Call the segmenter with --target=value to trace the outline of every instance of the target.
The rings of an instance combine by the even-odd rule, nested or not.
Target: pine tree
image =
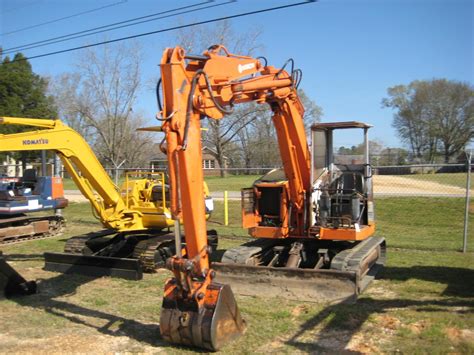
[[[53,99],[46,93],[48,84],[46,80],[33,72],[30,64],[21,53],[17,53],[11,61],[9,57],[5,58],[0,65],[0,116],[26,117],[35,118],[56,118],[57,114]],[[21,126],[0,125],[0,133],[6,134],[30,130],[33,128]],[[28,159],[39,156],[36,152],[35,154],[22,154],[23,160],[28,157]]]

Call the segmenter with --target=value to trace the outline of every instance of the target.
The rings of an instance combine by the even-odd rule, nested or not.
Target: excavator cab
[[[311,179],[313,186],[309,233],[322,239],[337,240],[362,240],[373,234],[375,230],[372,178],[372,173],[369,158],[368,130],[373,126],[360,122],[350,121],[348,122],[322,123],[314,124],[311,128],[312,137],[311,154]],[[334,131],[362,129],[364,139],[358,150],[352,154],[337,154],[334,150]]]
[[[368,131],[371,126],[361,122],[351,122],[319,123],[311,126],[310,163],[310,174],[311,188],[304,193],[302,208],[297,209],[291,198],[290,175],[282,169],[272,170],[254,182],[253,186],[242,190],[242,222],[254,239],[238,247],[227,250],[219,263],[213,265],[221,282],[228,282],[238,294],[259,295],[256,286],[265,282],[265,294],[285,295],[289,298],[311,301],[322,300],[344,300],[353,299],[364,290],[385,262],[385,239],[373,236],[375,232],[372,175],[369,158]],[[357,155],[340,155],[335,153],[333,144],[335,132],[351,130],[363,130],[363,144],[358,146]]]

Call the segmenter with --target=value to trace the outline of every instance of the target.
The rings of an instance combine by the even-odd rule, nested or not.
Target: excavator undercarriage
[[[45,253],[45,270],[66,273],[75,273],[96,276],[110,276],[133,280],[141,280],[144,273],[154,273],[157,269],[165,267],[166,260],[176,254],[175,239],[174,234],[161,230],[146,230],[118,233],[113,230],[103,230],[73,237],[67,240],[64,249],[64,253]],[[216,230],[209,230],[207,234],[209,244],[213,250],[217,250],[218,238]],[[181,244],[185,246],[184,236]]]
[[[333,302],[346,301],[355,301],[360,293],[368,286],[385,262],[385,242],[383,238],[374,237],[361,242],[349,242],[323,241],[302,239],[298,240],[290,239],[280,240],[258,239],[229,250],[225,252],[220,262],[215,262],[212,266],[217,274],[216,281],[224,283],[228,283],[237,294],[270,297],[282,297],[290,299],[314,302],[329,301]]]

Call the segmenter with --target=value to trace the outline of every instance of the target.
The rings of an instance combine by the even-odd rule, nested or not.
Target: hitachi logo
[[[25,145],[34,145],[43,144],[47,144],[49,143],[48,139],[38,138],[40,139],[26,139],[22,141],[22,144]]]
[[[238,69],[239,73],[241,73],[245,70],[253,69],[255,66],[255,64],[253,63],[250,63],[242,65],[240,64],[238,65]]]

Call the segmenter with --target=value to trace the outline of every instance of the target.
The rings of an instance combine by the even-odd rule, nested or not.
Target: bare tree
[[[241,160],[246,168],[255,167],[273,167],[281,165],[281,161],[276,134],[271,111],[267,105],[258,105],[254,104],[256,107],[254,113],[255,118],[239,131],[239,138],[238,143],[241,148]],[[322,109],[306,95],[304,91],[300,89],[298,94],[305,108],[305,112],[303,118],[305,126],[308,130],[313,123],[319,122],[322,114]]]
[[[141,85],[140,70],[141,54],[136,45],[119,44],[103,46],[96,50],[92,49],[86,51],[78,60],[76,72],[64,75],[56,80],[56,101],[67,122],[87,138],[101,161],[114,167],[118,167],[122,162],[126,162],[125,166],[137,166],[137,164],[146,162],[147,151],[152,145],[151,135],[141,132],[136,134],[136,129],[143,123],[143,119],[133,109]]]
[[[259,39],[261,35],[261,29],[255,29],[239,34],[235,33],[229,21],[220,21],[217,25],[212,27],[200,26],[182,29],[177,34],[177,41],[179,45],[189,52],[200,53],[207,49],[210,45],[219,44],[223,44],[230,52],[243,55],[253,55],[255,51],[263,47],[259,44]],[[248,104],[237,106],[233,113],[220,120],[208,120],[207,125],[208,131],[205,135],[205,145],[211,147],[219,166],[223,167],[225,158],[234,140],[239,138],[239,132],[256,119],[257,115],[256,110],[258,105]],[[225,176],[225,170],[221,170],[221,176]]]
[[[91,136],[91,131],[86,119],[79,108],[79,102],[77,89],[82,81],[79,73],[63,73],[58,76],[50,79],[49,93],[54,97],[55,105],[56,105],[59,117],[72,128],[80,134],[88,141]]]

